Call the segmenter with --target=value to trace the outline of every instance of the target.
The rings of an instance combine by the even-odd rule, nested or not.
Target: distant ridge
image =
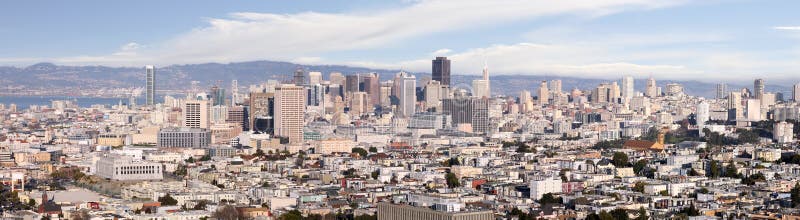
[[[157,66],[158,82],[157,87],[162,88],[188,89],[191,81],[199,81],[201,86],[208,86],[213,84],[218,80],[225,82],[222,86],[228,86],[230,80],[237,79],[240,85],[248,85],[269,80],[279,80],[288,79],[297,67],[301,67],[307,71],[317,71],[322,72],[326,79],[331,72],[340,72],[346,75],[349,74],[375,72],[380,74],[382,80],[390,80],[399,70],[375,69],[337,65],[304,65],[287,62],[269,61],[251,61],[224,64],[216,63],[173,65],[162,67]],[[126,67],[84,66],[63,66],[50,63],[38,63],[24,68],[14,67],[0,67],[0,85],[11,85],[35,88],[58,87],[72,87],[84,89],[107,88],[119,88],[142,87],[144,83],[144,68]],[[520,91],[525,90],[533,91],[541,80],[561,79],[564,92],[568,92],[575,88],[586,90],[594,87],[603,82],[617,81],[620,79],[590,79],[571,77],[555,77],[551,74],[533,75],[505,75],[494,73],[491,79],[491,86],[493,94],[518,95]],[[656,77],[659,87],[672,82],[683,84],[686,94],[711,98],[715,96],[715,84],[695,81],[660,80]],[[451,80],[454,85],[471,85],[471,80],[478,79],[479,75],[458,75],[454,73]],[[790,87],[767,84],[767,90],[773,92],[790,92]],[[635,80],[635,90],[643,91],[645,78]],[[739,89],[753,85],[746,85],[728,84],[729,89]],[[420,78],[430,77],[430,73],[414,73]],[[420,82],[417,86],[424,86]]]

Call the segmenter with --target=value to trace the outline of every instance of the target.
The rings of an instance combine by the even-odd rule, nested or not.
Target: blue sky
[[[25,1],[1,3],[0,12],[0,65],[23,66],[38,62],[51,62],[68,65],[139,66],[147,64],[163,65],[214,62],[221,63],[267,59],[312,64],[340,64],[378,68],[405,69],[424,72],[430,71],[430,59],[440,54],[452,58],[454,71],[460,74],[478,74],[487,61],[493,74],[536,74],[612,78],[627,75],[642,77],[653,75],[659,78],[713,80],[738,80],[759,77],[776,80],[798,80],[800,71],[800,12],[800,1],[712,0],[699,1],[677,0],[588,0],[536,1],[508,0],[488,1],[466,0],[378,1],[252,1],[137,1],[133,2],[85,1]]]

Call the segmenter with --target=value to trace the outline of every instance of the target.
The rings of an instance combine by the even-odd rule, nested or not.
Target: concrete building
[[[401,117],[408,117],[414,114],[416,109],[416,77],[405,72],[398,73],[400,82],[399,83],[398,99],[399,99],[397,115]],[[449,79],[449,73],[448,75],[448,81]]]
[[[416,207],[408,205],[384,203],[379,203],[378,206],[377,216],[379,220],[406,220],[410,219],[417,220],[491,220],[495,219],[494,215],[492,211],[472,211],[450,212],[436,211],[426,207]]]
[[[162,147],[194,148],[203,148],[208,146],[211,142],[211,135],[208,129],[182,127],[175,127],[171,128],[163,128],[158,133],[157,147]]]
[[[452,118],[453,127],[463,126],[465,124],[471,125],[472,131],[474,133],[487,133],[489,129],[488,100],[486,99],[481,99],[470,97],[456,97],[458,98],[443,99],[443,109],[442,113],[445,114],[450,115]]]
[[[436,57],[432,62],[432,79],[440,82],[441,84],[449,87],[451,85],[450,83],[451,65],[450,67],[451,62],[445,57]]]
[[[183,112],[183,126],[193,128],[209,128],[210,124],[211,105],[208,100],[186,100],[184,104]]]
[[[150,106],[154,105],[155,101],[155,86],[156,82],[155,71],[155,67],[151,65],[147,65],[146,67],[145,65],[146,85],[145,91],[146,93],[146,105]]]
[[[305,106],[305,97],[303,87],[288,84],[284,84],[277,87],[275,93],[275,135],[288,138],[290,143],[301,143],[303,140],[303,134]]]
[[[539,200],[543,195],[549,193],[556,194],[562,192],[562,180],[557,177],[552,177],[536,176],[531,179],[529,185],[530,189],[530,193],[531,199]]]
[[[630,76],[625,76],[622,78],[621,85],[621,96],[626,99],[629,99],[635,96],[634,91],[634,78]]]
[[[101,177],[116,180],[159,180],[163,179],[163,172],[162,165],[159,163],[149,162],[117,155],[111,155],[104,157],[97,161],[96,166],[97,175]]]
[[[774,126],[773,136],[774,140],[778,143],[791,143],[793,140],[794,124],[792,123],[788,123],[784,121],[780,121],[782,122],[775,123]]]

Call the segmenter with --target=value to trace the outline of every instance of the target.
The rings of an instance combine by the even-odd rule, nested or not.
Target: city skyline
[[[632,75],[637,78],[654,75],[658,78],[677,80],[732,80],[766,75],[773,80],[795,79],[800,67],[795,62],[798,29],[791,1],[726,1],[704,2],[677,1],[605,0],[604,1],[551,3],[546,2],[416,1],[388,2],[310,2],[306,4],[275,2],[263,5],[241,2],[223,7],[207,2],[198,2],[199,10],[174,14],[170,9],[180,7],[180,3],[160,4],[150,18],[138,18],[138,14],[120,13],[113,17],[121,24],[133,27],[152,27],[147,35],[105,22],[87,19],[97,14],[78,15],[74,13],[106,7],[106,13],[127,7],[135,10],[143,5],[122,4],[114,7],[99,2],[83,3],[50,3],[59,6],[45,11],[51,15],[34,17],[20,13],[32,9],[37,3],[17,3],[2,13],[11,22],[3,25],[2,47],[7,49],[0,53],[0,65],[22,66],[43,62],[71,65],[139,66],[152,64],[159,66],[213,62],[222,63],[261,60],[289,61],[304,64],[337,64],[361,67],[427,72],[432,56],[448,56],[454,63],[453,74],[479,75],[484,62],[488,61],[496,75],[514,74],[592,77]],[[354,20],[373,24],[367,28],[353,29]],[[113,35],[86,27],[101,27],[120,32]],[[421,20],[440,12],[447,19]],[[752,11],[764,16],[741,16]],[[170,22],[152,23],[167,16]],[[51,17],[59,15],[65,19],[56,21]],[[30,27],[49,27],[49,29],[30,29]]]

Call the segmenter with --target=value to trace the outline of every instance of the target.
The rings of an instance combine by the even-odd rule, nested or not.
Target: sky
[[[454,74],[479,74],[486,62],[492,74],[520,74],[600,78],[616,78],[626,75],[642,78],[652,76],[663,79],[714,81],[750,81],[757,77],[775,81],[800,81],[800,1],[786,0],[499,0],[422,0],[380,1],[376,0],[218,1],[103,1],[99,0],[55,1],[28,0],[0,2],[0,66],[25,66],[40,62],[50,62],[63,65],[139,66],[150,64],[159,66],[215,62],[222,63],[261,60],[286,61],[304,64],[339,64],[373,68],[400,69],[417,72],[430,72],[431,58],[444,55],[451,59]]]

